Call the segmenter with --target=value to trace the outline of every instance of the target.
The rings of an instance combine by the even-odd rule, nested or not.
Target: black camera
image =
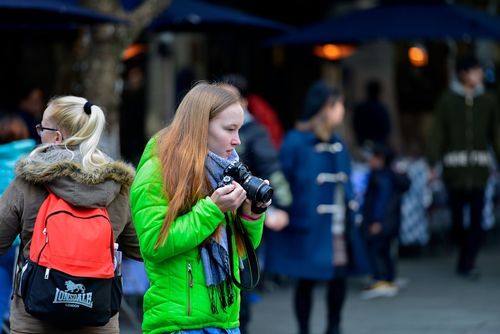
[[[237,160],[224,169],[223,178],[219,183],[219,187],[230,184],[233,180],[239,183],[247,193],[247,198],[251,200],[254,203],[266,203],[272,198],[273,192],[273,188],[262,179],[252,175],[247,166]]]

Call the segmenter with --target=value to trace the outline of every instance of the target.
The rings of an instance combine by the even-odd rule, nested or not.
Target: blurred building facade
[[[188,32],[145,32],[139,41],[146,45],[142,59],[147,81],[146,101],[144,111],[146,135],[150,136],[165,125],[171,117],[182,94],[196,81],[215,79],[223,73],[241,73],[249,79],[252,90],[265,98],[276,109],[285,128],[291,128],[301,111],[301,105],[306,88],[312,81],[322,78],[342,88],[345,94],[348,123],[351,109],[362,97],[366,80],[377,79],[383,86],[382,101],[388,106],[394,126],[391,141],[398,148],[409,150],[424,146],[429,119],[438,95],[447,87],[455,55],[468,49],[474,50],[489,68],[492,88],[498,90],[495,78],[500,60],[498,43],[490,41],[427,41],[413,40],[396,42],[383,40],[352,44],[352,52],[348,57],[331,60],[315,56],[314,45],[290,46],[267,45],[263,42],[278,33],[274,31],[228,27],[221,29],[210,29]],[[0,72],[4,80],[0,85],[0,105],[9,105],[16,86],[13,82],[26,80],[35,81],[44,87],[48,96],[79,92],[78,80],[69,79],[77,72],[80,76],[85,69],[74,67],[74,42],[80,32],[76,30],[54,31],[18,31],[0,30],[6,52],[0,54]],[[261,1],[245,1],[213,0],[209,2],[236,7],[241,10],[296,26],[301,26],[352,10],[374,6],[380,2],[372,0],[348,1],[315,0],[306,5],[301,1],[290,1],[285,4]],[[421,67],[411,63],[407,51],[416,44],[426,52],[427,62]],[[464,0],[455,2],[475,5],[480,9],[493,13],[498,11],[495,0],[480,3]],[[352,130],[346,127],[344,137],[352,144]],[[117,90],[124,85],[117,83]]]

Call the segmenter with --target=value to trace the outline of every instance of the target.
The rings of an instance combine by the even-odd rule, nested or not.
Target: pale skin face
[[[244,113],[242,107],[238,102],[226,108],[209,122],[208,137],[208,149],[223,158],[227,159],[235,148],[241,143],[239,136],[239,130],[243,124],[244,118]],[[212,201],[218,206],[222,212],[233,211],[242,206],[242,213],[248,217],[255,218],[260,217],[260,214],[254,214],[251,210],[251,204],[250,200],[246,199],[246,192],[238,182],[233,181],[232,184],[216,189],[211,196]],[[271,203],[259,203],[258,205],[264,207]]]
[[[341,98],[334,103],[327,101],[323,106],[316,116],[312,119],[312,124],[315,132],[317,136],[323,140],[328,140],[335,127],[341,124],[343,120],[345,111],[343,103]]]
[[[63,132],[62,132],[51,118],[52,112],[52,107],[48,106],[44,112],[40,125],[44,128],[50,128],[48,129],[42,129],[38,130],[39,136],[40,134],[42,144],[60,144],[63,142],[64,138]]]
[[[243,124],[244,116],[243,109],[239,103],[232,104],[221,112],[209,122],[208,135],[208,149],[219,156],[223,158],[227,159],[235,148],[241,143],[239,136],[239,130]]]
[[[466,88],[473,89],[479,85],[482,84],[484,76],[483,70],[482,68],[478,66],[470,69],[466,71],[461,71],[459,75],[461,80],[463,84]]]
[[[324,121],[329,128],[332,128],[342,123],[344,117],[345,111],[344,105],[343,104],[341,100],[337,100],[334,104],[328,104],[324,109],[323,113],[324,117]]]

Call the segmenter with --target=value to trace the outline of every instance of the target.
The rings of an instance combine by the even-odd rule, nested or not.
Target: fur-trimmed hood
[[[16,176],[30,183],[43,185],[60,197],[64,198],[68,202],[74,205],[88,207],[100,207],[109,205],[121,190],[128,191],[135,175],[134,168],[126,163],[109,159],[109,163],[102,167],[90,170],[82,170],[82,157],[78,148],[73,147],[69,148],[59,145],[52,145],[42,151],[31,155],[19,161],[16,166]]]

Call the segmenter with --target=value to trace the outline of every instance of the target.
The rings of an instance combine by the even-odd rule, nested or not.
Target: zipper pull
[[[192,267],[190,263],[189,263],[187,268],[188,272],[189,280],[189,287],[192,288],[193,286],[193,282]]]
[[[49,277],[50,268],[46,268],[45,272],[44,279],[48,279]]]
[[[46,226],[43,230],[43,232],[42,232],[45,236],[45,243],[48,243],[48,238],[47,229]]]

